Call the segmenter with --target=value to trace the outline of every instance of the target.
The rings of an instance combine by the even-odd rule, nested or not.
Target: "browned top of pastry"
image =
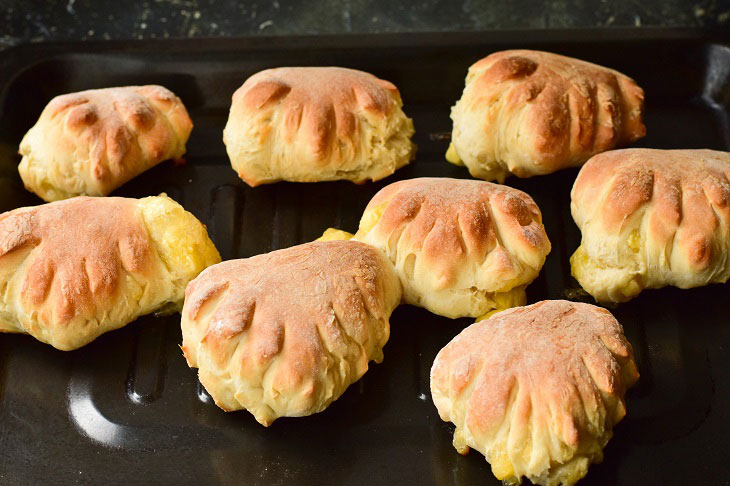
[[[649,243],[660,248],[674,245],[684,249],[689,260],[695,266],[703,267],[712,263],[715,237],[730,225],[730,153],[708,150],[681,150],[625,149],[598,154],[589,160],[578,175],[572,191],[573,212],[578,221],[590,216],[599,220],[604,233],[619,235],[627,224],[638,227],[638,222],[633,221],[642,210],[647,209],[646,231]],[[727,241],[727,237],[721,235],[720,241]]]
[[[69,322],[77,313],[92,313],[99,300],[110,297],[118,291],[122,271],[141,273],[147,270],[153,256],[148,234],[141,217],[135,207],[135,199],[78,197],[64,201],[11,211],[0,215],[0,263],[34,250],[36,251],[25,270],[20,297],[26,308],[35,309],[49,300],[57,323]]]
[[[513,113],[528,108],[524,129],[535,134],[535,150],[541,159],[537,163],[558,168],[582,154],[592,154],[631,142],[645,135],[646,130],[641,117],[644,98],[643,90],[630,78],[617,71],[580,60],[547,52],[527,50],[509,50],[494,53],[474,64],[470,69],[470,78],[476,75],[476,96],[471,102],[488,101],[495,97],[507,96],[507,101],[503,108]]]
[[[292,385],[318,375],[323,365],[321,357],[329,352],[337,355],[337,350],[353,339],[369,350],[384,338],[370,334],[379,331],[375,325],[386,325],[391,310],[400,299],[400,287],[389,263],[378,251],[368,245],[351,240],[309,243],[245,259],[227,261],[208,268],[187,287],[183,318],[192,321],[202,319],[211,323],[203,332],[202,343],[213,351],[220,365],[226,365],[230,356],[230,339],[246,333],[246,343],[254,343],[246,357],[256,364],[256,369],[264,366],[282,352],[286,354],[286,371],[279,377]],[[253,366],[249,372],[241,371],[243,375],[255,374]],[[289,386],[281,383],[281,391]],[[185,349],[186,356],[190,357],[189,350]]]
[[[356,139],[358,127],[354,112],[362,111],[384,119],[388,115],[395,104],[394,100],[400,101],[400,94],[393,84],[361,71],[337,67],[284,67],[262,71],[250,77],[233,95],[234,104],[240,97],[249,111],[256,111],[275,103],[283,114],[285,133],[289,143],[299,131],[306,133],[314,153],[323,153],[330,144],[330,139],[335,136],[346,139]]]
[[[529,195],[510,187],[483,181],[442,178],[417,178],[397,182],[387,186],[376,194],[367,206],[365,213],[383,204],[387,204],[377,225],[374,229],[375,235],[388,241],[395,235],[399,236],[401,243],[414,250],[420,250],[425,259],[448,281],[457,276],[449,274],[461,270],[466,262],[483,262],[492,251],[502,254],[497,260],[502,268],[501,277],[513,278],[520,270],[513,267],[513,259],[533,261],[535,254],[542,258],[550,251],[550,244],[543,227],[540,210]]]
[[[431,373],[432,387],[439,395],[464,404],[468,429],[474,437],[492,436],[505,420],[510,420],[513,431],[553,429],[558,438],[566,444],[576,446],[584,431],[605,426],[604,419],[609,421],[609,427],[625,415],[623,400],[626,389],[638,379],[631,346],[624,336],[622,327],[607,310],[587,304],[556,300],[510,309],[470,326],[438,353]],[[532,435],[534,440],[541,435]]]
[[[192,123],[180,99],[167,89],[159,85],[118,87],[90,90],[58,96],[49,102],[35,128],[58,123],[63,125],[62,132],[64,136],[45,141],[33,139],[29,148],[20,147],[25,155],[40,150],[38,144],[47,143],[52,150],[66,154],[78,160],[87,159],[91,165],[90,174],[97,182],[102,194],[107,193],[141,172],[165,159],[182,156],[187,139],[192,128]]]

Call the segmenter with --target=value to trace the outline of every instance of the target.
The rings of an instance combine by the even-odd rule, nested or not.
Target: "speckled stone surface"
[[[730,26],[730,0],[585,0],[556,0],[544,2],[527,1],[449,0],[396,1],[388,0],[311,0],[307,1],[259,0],[238,3],[212,0],[155,0],[136,2],[129,1],[79,0],[44,1],[39,0],[0,0],[0,47],[30,42],[100,39],[139,39],[169,37],[193,37],[335,33],[351,33],[461,31],[519,28],[557,28],[615,26],[654,26],[675,27]]]

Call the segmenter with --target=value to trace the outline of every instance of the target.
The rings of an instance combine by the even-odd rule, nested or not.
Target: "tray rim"
[[[579,28],[535,29],[506,29],[463,31],[415,31],[411,32],[263,35],[180,37],[137,39],[106,39],[35,42],[26,42],[0,48],[0,62],[27,52],[46,51],[51,55],[63,50],[98,52],[114,50],[131,52],[152,46],[183,47],[192,52],[229,49],[234,46],[246,50],[269,50],[285,48],[298,50],[316,47],[341,49],[392,46],[396,44],[406,47],[447,47],[459,45],[506,44],[516,43],[545,42],[553,43],[592,42],[627,43],[634,42],[675,41],[685,40],[712,43],[730,43],[730,30],[717,27],[583,27]]]
[[[394,47],[412,48],[416,47],[433,48],[443,48],[491,44],[506,49],[515,44],[523,46],[530,43],[559,43],[578,44],[584,42],[594,42],[622,44],[687,41],[708,45],[719,45],[730,48],[730,29],[714,27],[582,27],[581,28],[481,30],[477,31],[442,31],[420,32],[313,34],[299,35],[256,35],[213,37],[177,37],[146,39],[127,39],[70,41],[27,42],[5,47],[0,46],[0,110],[4,109],[7,90],[14,78],[29,68],[64,54],[131,54],[152,48],[174,52],[202,53],[209,52],[264,52],[284,49],[288,50],[329,49],[354,49]]]

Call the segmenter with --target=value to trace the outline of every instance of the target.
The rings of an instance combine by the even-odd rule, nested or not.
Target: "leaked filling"
[[[371,231],[375,227],[382,216],[386,208],[390,201],[386,201],[365,211],[360,221],[359,228],[356,236],[362,236]]]
[[[351,233],[341,230],[334,228],[327,228],[321,236],[314,241],[326,241],[349,240],[356,236]]]
[[[221,261],[220,255],[210,239],[204,226],[190,213],[165,195],[144,198],[137,203],[142,213],[143,219],[151,238],[155,242],[158,253],[162,261],[169,270],[175,274],[170,277],[175,279],[174,284],[183,290],[189,281],[194,278],[205,268]]]
[[[477,322],[486,319],[499,312],[513,307],[524,306],[526,303],[526,295],[524,286],[519,286],[505,292],[496,292],[491,295],[491,300],[494,302],[495,308],[489,311],[475,320]]]
[[[598,437],[586,437],[577,448],[564,447],[562,458],[551,456],[547,467],[530,465],[530,448],[543,446],[537,443],[531,443],[532,439],[527,439],[527,443],[519,450],[510,450],[507,445],[506,440],[493,444],[485,453],[485,457],[490,464],[492,472],[497,479],[501,480],[504,486],[516,486],[522,483],[522,478],[526,477],[534,484],[540,484],[546,486],[569,486],[575,484],[585,476],[591,463],[600,463],[603,458],[602,450],[610,438],[612,433],[608,431]],[[462,428],[457,427],[454,434],[453,444],[457,451],[463,455],[469,452],[469,446],[464,436],[464,432]]]
[[[389,202],[388,201],[365,211],[360,221],[358,230],[356,234],[354,234],[335,228],[327,228],[324,232],[316,241],[323,241],[346,240],[361,237],[370,231],[375,227],[382,216]]]
[[[459,166],[463,166],[464,164],[457,152],[452,142],[450,144],[445,155],[446,160],[451,163]]]
[[[582,245],[581,245],[570,258],[571,272],[574,277],[583,285],[589,275],[602,270],[609,270],[613,269],[618,270],[618,267],[610,267],[599,261],[590,258]],[[627,298],[632,298],[641,292],[642,288],[639,275],[629,281],[617,286],[615,290]],[[640,237],[637,230],[633,230],[627,238],[626,244],[633,252],[638,253],[640,246]]]

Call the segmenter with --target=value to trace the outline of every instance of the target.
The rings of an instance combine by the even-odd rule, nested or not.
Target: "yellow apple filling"
[[[570,258],[571,273],[585,288],[586,277],[597,270],[606,270],[608,267],[595,260],[590,258],[581,245]],[[640,275],[635,275],[631,280],[621,285],[614,286],[615,290],[627,298],[632,298],[639,294],[643,288],[641,284]],[[629,248],[634,252],[638,252],[640,248],[640,236],[638,230],[635,230],[627,237],[626,242]]]
[[[462,455],[466,455],[469,452],[470,448],[467,444],[463,433],[461,428],[457,427],[454,433],[452,443],[457,452]]]
[[[526,295],[524,286],[520,286],[505,292],[495,292],[491,297],[496,307],[483,315],[477,318],[475,322],[477,322],[486,319],[499,312],[514,307],[526,305]]]
[[[463,166],[463,162],[459,156],[452,142],[450,144],[445,155],[446,160],[451,163],[456,165]]]
[[[580,280],[580,275],[582,275],[585,269],[589,264],[589,258],[582,245],[577,248],[577,249],[574,253],[570,258],[571,272],[574,277],[578,280]]]
[[[353,239],[354,235],[348,232],[334,228],[328,228],[316,241],[329,241],[344,240],[348,240]]]
[[[375,227],[382,216],[390,201],[387,201],[378,205],[368,209],[364,212],[359,224],[359,228],[355,237],[359,237],[369,232]]]
[[[168,268],[176,270],[179,274],[184,275],[185,285],[207,267],[221,261],[219,253],[208,236],[205,226],[201,223],[190,213],[163,193],[159,196],[145,197],[137,203],[140,209],[151,238],[156,242],[159,255]]]
[[[630,233],[626,240],[626,244],[631,251],[635,253],[638,253],[641,247],[641,237],[639,229],[633,229]]]
[[[491,466],[492,472],[497,479],[502,480],[510,478],[514,478],[514,474],[515,474],[513,466],[504,449],[498,449],[490,455],[489,462]]]
[[[354,235],[348,232],[335,228],[328,228],[316,241],[350,240],[351,239],[361,237],[375,227],[382,216],[389,201],[386,202],[366,210],[361,218],[358,231]]]
[[[642,288],[640,284],[634,279],[633,279],[619,289],[622,294],[627,297],[631,298],[635,296],[641,292]]]

